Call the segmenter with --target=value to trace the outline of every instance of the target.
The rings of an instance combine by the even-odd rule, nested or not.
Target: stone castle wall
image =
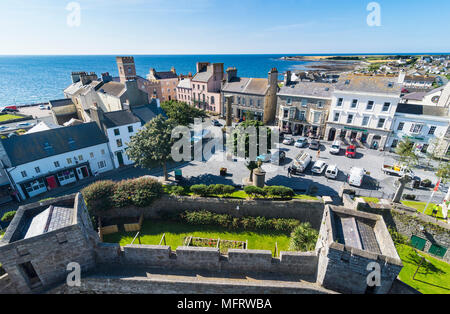
[[[179,247],[173,252],[169,246],[147,245],[128,245],[122,248],[117,244],[110,244],[100,243],[96,251],[96,262],[99,264],[108,264],[112,263],[128,265],[136,265],[154,267],[163,267],[169,269],[200,270],[237,272],[266,272],[286,274],[312,276],[316,275],[318,260],[316,252],[280,252],[280,257],[274,258],[271,251],[257,250],[228,249],[228,255],[222,255],[218,248],[188,247]]]
[[[165,195],[154,201],[149,207],[139,208],[133,206],[117,209],[115,208],[98,214],[103,218],[132,217],[138,218],[143,212],[145,218],[160,218],[166,215],[173,215],[181,213],[185,211],[193,211],[204,210],[220,214],[228,214],[235,217],[253,216],[254,217],[262,216],[268,218],[290,218],[297,219],[302,222],[310,222],[313,228],[319,229],[324,209],[324,203],[320,200],[298,200],[282,201],[260,200],[248,200],[192,197],[188,196],[171,196]]]

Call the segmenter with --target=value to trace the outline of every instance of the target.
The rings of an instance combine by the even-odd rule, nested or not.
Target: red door
[[[50,190],[58,187],[56,180],[57,179],[53,176],[49,176],[51,177],[47,177],[46,180],[48,185],[48,189]]]

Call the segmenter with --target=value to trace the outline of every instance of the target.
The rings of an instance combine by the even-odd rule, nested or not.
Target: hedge
[[[266,191],[263,189],[259,187],[253,186],[246,186],[244,189],[245,193],[250,196],[257,197],[255,196],[259,196],[261,197],[266,195]]]
[[[157,198],[163,194],[163,187],[159,182],[153,179],[144,177],[139,179],[125,180],[117,183],[108,180],[104,181],[98,181],[90,185],[82,190],[82,194],[86,202],[88,209],[92,212],[108,210],[114,207],[116,208],[120,208],[133,205],[137,207],[145,207],[149,205]]]
[[[14,217],[16,213],[16,211],[9,211],[5,213],[1,219],[2,222],[7,222],[12,221],[12,220]]]
[[[179,216],[183,222],[193,225],[217,225],[227,229],[236,229],[251,230],[255,231],[260,230],[275,230],[280,232],[291,233],[300,223],[298,220],[294,219],[274,218],[270,219],[263,217],[252,217],[234,218],[227,214],[218,214],[207,211],[187,211]]]

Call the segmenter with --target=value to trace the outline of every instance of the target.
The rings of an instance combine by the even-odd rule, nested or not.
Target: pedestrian
[[[320,148],[317,152],[317,161],[320,157]]]
[[[292,169],[289,165],[288,170],[288,178],[291,178],[291,175]]]

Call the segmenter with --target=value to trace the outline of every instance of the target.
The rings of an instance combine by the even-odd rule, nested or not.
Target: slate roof
[[[334,89],[334,84],[311,82],[295,82],[281,88],[278,95],[289,96],[301,96],[322,98],[327,99],[331,99]]]
[[[335,91],[347,91],[376,93],[385,94],[400,95],[402,88],[402,84],[398,84],[398,79],[395,77],[377,76],[361,75],[357,75],[351,74],[341,76],[336,85]]]
[[[177,87],[179,88],[183,88],[190,89],[192,88],[191,84],[191,80],[189,79],[181,79],[183,80],[179,80],[181,81],[179,82]]]
[[[69,98],[63,98],[65,99],[53,100],[49,101],[49,104],[53,107],[59,107],[73,105],[73,103],[71,99]]]
[[[176,74],[171,71],[164,71],[162,72],[155,72],[155,78],[159,80],[170,79],[175,79],[179,77]]]
[[[126,91],[126,89],[125,84],[124,84],[117,82],[112,81],[102,85],[98,92],[104,92],[108,94],[112,95],[116,97],[121,97]]]
[[[121,111],[116,111],[108,112],[104,113],[104,123],[106,127],[107,128],[111,128],[126,125],[137,123],[142,121],[131,112],[132,111],[126,110],[119,110]]]
[[[448,117],[449,113],[449,109],[444,107],[430,106],[419,105],[409,104],[398,104],[397,108],[396,113],[413,114],[418,115],[424,115],[442,117]]]
[[[245,94],[251,94],[265,96],[269,87],[267,79],[259,78],[245,78],[239,77],[237,78],[233,78],[230,82],[226,82],[222,88],[222,92],[240,93]]]
[[[214,72],[206,70],[208,71],[200,72],[198,72],[192,79],[192,81],[199,82],[207,83],[212,76]]]
[[[11,161],[13,167],[34,161],[80,149],[106,143],[109,141],[101,130],[100,130],[95,122],[90,122],[72,126],[63,127],[35,133],[3,139],[1,141],[8,156]],[[45,148],[46,142],[48,148]]]
[[[131,108],[132,113],[140,120],[142,124],[145,124],[160,114],[166,117],[167,117],[164,111],[161,107],[158,107],[156,101],[152,100],[151,104],[144,105],[136,107],[135,106]]]

